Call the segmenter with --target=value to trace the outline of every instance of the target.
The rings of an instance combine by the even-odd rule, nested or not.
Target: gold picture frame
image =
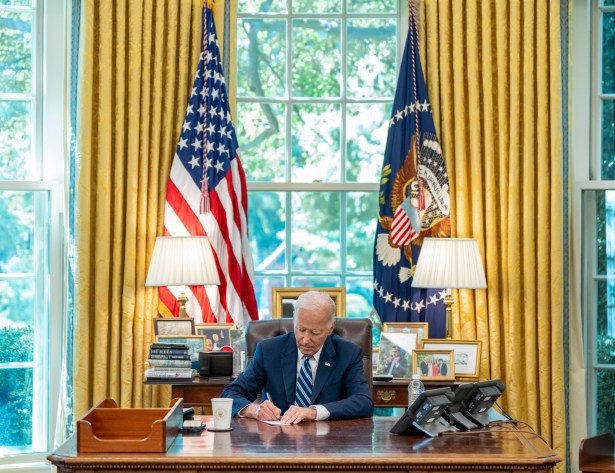
[[[204,351],[217,351],[226,346],[232,347],[231,331],[237,327],[232,323],[206,323],[204,324],[195,324],[195,330],[197,335],[205,336],[210,342],[206,342],[205,349]]]
[[[421,343],[421,348],[428,349],[451,349],[454,351],[455,369],[455,375],[457,379],[479,379],[480,364],[482,345],[482,341],[478,340],[435,339],[423,339]]]
[[[415,349],[412,355],[412,374],[420,374],[420,380],[454,381],[455,377],[454,350],[441,350]]]
[[[157,317],[153,319],[154,329],[154,335],[158,336],[179,335],[196,335],[195,328],[194,319],[190,318],[166,317]]]
[[[382,332],[387,333],[415,333],[417,336],[417,344],[416,348],[421,348],[420,344],[421,340],[428,337],[428,322],[384,322]]]
[[[377,347],[372,347],[372,373],[373,375],[377,375],[378,373],[379,353],[380,348],[379,346]]]
[[[272,288],[272,318],[293,317],[294,302],[302,293],[313,290],[326,293],[334,300],[336,307],[336,317],[346,317],[346,287],[299,287],[297,288]]]

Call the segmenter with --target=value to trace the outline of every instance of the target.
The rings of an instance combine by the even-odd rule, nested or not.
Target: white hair
[[[313,290],[302,293],[298,298],[295,304],[293,316],[295,320],[300,309],[307,310],[324,310],[328,312],[332,323],[335,320],[336,310],[335,302],[333,300],[327,293],[319,291]]]

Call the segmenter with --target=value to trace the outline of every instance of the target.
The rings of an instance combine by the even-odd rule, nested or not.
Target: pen
[[[270,392],[265,392],[267,398],[273,405],[273,402],[271,397],[269,393]],[[277,419],[279,419],[279,416],[274,417]]]

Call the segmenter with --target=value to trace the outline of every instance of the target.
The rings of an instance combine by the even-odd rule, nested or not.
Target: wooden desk
[[[211,398],[220,396],[227,382],[222,380],[212,380],[196,378],[192,381],[171,383],[156,381],[146,381],[143,383],[147,385],[158,384],[171,384],[172,390],[171,398],[184,398],[184,406],[200,407],[204,407],[208,413],[211,413]],[[406,408],[408,401],[408,382],[402,381],[381,382],[373,381],[372,397],[376,408]],[[425,383],[425,389],[434,389],[448,386],[454,389],[456,383],[448,382],[430,381]]]
[[[376,473],[441,472],[490,472],[507,473],[524,472],[547,473],[561,459],[546,443],[527,429],[502,424],[490,431],[486,429],[479,433],[444,435],[436,438],[393,435],[389,431],[397,419],[388,417],[375,417],[364,419],[341,421],[310,422],[292,426],[273,426],[248,418],[232,419],[232,431],[215,433],[207,431],[194,435],[179,435],[166,454],[114,454],[96,453],[77,454],[74,436],[47,458],[63,473],[105,472],[181,472],[202,473],[208,472],[271,473],[288,472],[292,473],[313,472],[341,473],[367,471]],[[204,417],[204,421],[209,424],[211,417]]]

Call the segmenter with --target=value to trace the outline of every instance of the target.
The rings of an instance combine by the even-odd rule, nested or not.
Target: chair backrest
[[[589,473],[615,471],[614,439],[612,433],[608,432],[606,433],[586,438],[581,441],[579,451],[579,470],[584,473]]]
[[[372,386],[372,321],[368,318],[337,318],[334,333],[357,344],[362,349],[363,355],[363,366],[365,375],[370,385],[370,390]],[[265,339],[288,333],[293,331],[293,318],[276,318],[278,319],[252,321],[247,325],[245,335],[247,360],[248,364],[251,362],[258,342]]]

